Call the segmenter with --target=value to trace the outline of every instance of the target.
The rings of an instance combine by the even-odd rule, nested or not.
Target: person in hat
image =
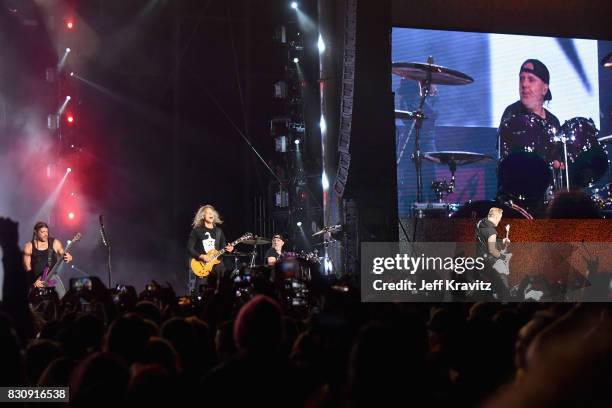
[[[551,143],[551,132],[557,132],[561,127],[559,119],[544,107],[544,103],[552,99],[550,87],[550,74],[546,66],[540,61],[536,59],[528,59],[521,64],[519,75],[519,100],[507,107],[503,113],[497,136],[497,148],[500,165],[509,154],[522,152],[527,150],[546,160],[554,160],[553,165],[556,170],[561,168],[559,153]],[[529,182],[524,175],[526,173],[530,175],[533,170],[535,176],[547,176],[536,172],[541,169],[540,162],[534,155],[526,156],[519,154],[505,166],[510,166],[511,170],[504,173],[506,177],[514,177],[526,181],[525,190],[530,191]],[[521,195],[516,193],[512,194],[508,191],[508,185],[501,180],[498,168],[498,198],[515,200],[520,199]],[[525,140],[522,133],[529,126],[524,120],[528,117],[530,121],[536,120],[533,128],[537,130],[541,123],[542,128],[540,133],[531,131],[527,133],[532,140]],[[531,193],[534,197],[528,196],[523,198],[532,200],[541,198]],[[505,180],[511,184],[512,180]],[[517,129],[516,126],[525,126]]]
[[[561,127],[559,119],[544,107],[544,102],[549,102],[552,98],[549,82],[550,82],[550,74],[546,66],[540,61],[536,59],[527,59],[521,66],[519,74],[519,90],[520,100],[512,104],[506,108],[502,116],[500,126],[507,120],[515,115],[532,113],[543,119],[556,129]]]
[[[272,266],[276,264],[282,253],[282,249],[285,242],[282,234],[278,233],[272,236],[272,245],[267,251],[265,255],[265,260],[267,265]]]

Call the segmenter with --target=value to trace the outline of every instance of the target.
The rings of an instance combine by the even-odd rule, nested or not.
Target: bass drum
[[[476,201],[468,202],[457,210],[454,214],[453,213],[450,218],[476,219],[481,219],[487,217],[489,210],[493,207],[501,208],[503,211],[503,218],[520,219],[528,219],[532,220],[533,216],[523,208],[515,204],[510,204],[502,203],[491,200],[485,200],[481,201]]]

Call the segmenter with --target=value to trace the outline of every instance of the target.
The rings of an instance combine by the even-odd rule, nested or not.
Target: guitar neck
[[[220,250],[215,254],[214,259],[216,259],[223,255],[226,251],[227,252],[225,248],[224,248]],[[243,239],[241,238],[229,244],[229,245],[234,246],[239,243],[243,241]]]
[[[216,259],[223,255],[226,251],[227,250],[223,249],[219,251],[215,254],[214,259]]]
[[[46,278],[43,280],[46,282],[54,275],[59,267],[65,263],[64,256],[62,255],[58,255],[58,254],[54,252],[59,258],[53,267],[49,271]],[[68,251],[70,251],[74,241],[71,241],[67,246],[64,251],[64,254],[68,253]]]

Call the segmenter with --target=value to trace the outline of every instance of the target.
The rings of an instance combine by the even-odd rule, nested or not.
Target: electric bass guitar
[[[509,275],[509,263],[513,253],[507,252],[509,250],[505,249],[499,252],[505,256],[505,260],[497,259],[493,265],[493,269],[500,273],[500,274]],[[510,226],[508,223],[505,227],[506,231],[506,239],[509,235]]]
[[[56,275],[60,266],[65,263],[63,255],[50,270],[48,265],[44,268],[40,278],[45,286],[43,287],[50,287],[55,286],[57,280],[51,279]],[[74,244],[79,241],[82,237],[82,233],[77,233],[73,238],[68,244],[64,250],[64,254],[69,252]],[[49,248],[49,250],[53,251],[53,248]]]
[[[195,258],[191,258],[190,266],[191,270],[197,277],[202,278],[207,277],[211,272],[215,265],[218,265],[221,261],[221,256],[227,251],[224,249],[220,250],[212,249],[206,254],[209,258],[208,262],[201,261],[200,259]],[[232,247],[246,240],[253,239],[253,233],[248,232],[230,244]]]

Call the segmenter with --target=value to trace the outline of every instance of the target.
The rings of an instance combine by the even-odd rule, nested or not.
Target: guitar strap
[[[221,231],[220,230],[216,225],[215,227],[215,249],[217,249],[219,250],[223,248],[219,248]]]
[[[47,266],[50,267],[51,267],[52,259],[52,254],[54,253],[53,246],[54,242],[54,238],[50,238],[49,240]]]
[[[476,227],[476,238],[480,243],[484,243],[483,242],[480,236],[479,232],[480,226],[482,222],[482,218],[478,223]]]

